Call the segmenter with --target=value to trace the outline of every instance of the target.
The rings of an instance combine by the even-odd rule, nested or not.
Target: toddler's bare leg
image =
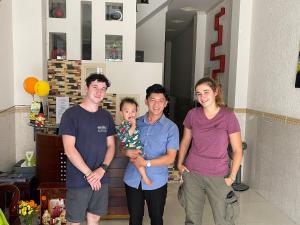
[[[146,171],[145,167],[139,167],[137,168],[139,172],[141,175],[142,179],[144,182],[145,183],[148,185],[152,185],[152,182],[148,177],[146,173]]]

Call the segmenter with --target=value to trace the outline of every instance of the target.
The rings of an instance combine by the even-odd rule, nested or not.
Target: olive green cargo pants
[[[216,225],[234,225],[234,222],[237,217],[239,213],[239,204],[238,199],[232,188],[225,184],[224,177],[202,176],[196,173],[192,172],[184,172],[182,176],[183,176],[183,182],[179,189],[178,194],[178,198],[180,203],[185,209],[186,214],[185,225],[202,225],[202,216],[205,202],[206,194],[209,201],[212,209],[214,220]]]

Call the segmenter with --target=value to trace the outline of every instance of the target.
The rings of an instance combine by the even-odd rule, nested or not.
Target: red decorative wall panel
[[[219,61],[219,68],[212,70],[212,78],[215,79],[216,79],[219,73],[223,73],[225,69],[225,56],[224,54],[220,55],[216,55],[216,47],[218,47],[222,45],[223,37],[223,27],[224,26],[220,25],[220,16],[221,18],[224,14],[225,16],[225,9],[226,8],[222,7],[219,13],[218,12],[215,16],[214,28],[216,32],[217,30],[217,41],[211,44],[210,55],[210,60],[213,61]]]

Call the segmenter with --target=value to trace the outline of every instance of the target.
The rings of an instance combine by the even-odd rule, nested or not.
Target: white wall
[[[0,55],[0,69],[1,67],[0,76],[1,80],[0,87],[1,91],[0,100],[0,111],[8,108],[14,105],[14,86],[13,57],[13,44],[12,21],[12,1],[8,0],[2,0],[0,3],[0,13],[1,17],[0,22],[0,50],[1,48]]]
[[[14,135],[14,151],[16,155],[15,161],[17,161],[24,157],[25,150],[34,150],[33,133],[33,129],[27,125],[28,117],[28,109],[24,110],[18,111],[18,105],[30,105],[32,100],[32,96],[25,92],[23,88],[23,82],[26,77],[30,76],[34,76],[39,79],[43,79],[45,72],[45,56],[44,54],[45,50],[44,30],[45,22],[44,20],[43,2],[39,0],[23,1],[13,0],[12,10],[13,8],[13,44],[14,78],[14,103],[15,107],[14,116],[15,123],[14,124],[14,133],[9,135]],[[28,12],[30,12],[30,16],[28,16]]]
[[[0,155],[6,157],[0,157],[0,171],[5,171],[12,166],[12,162],[16,161],[15,160],[14,133],[14,127],[15,121],[12,113],[8,112],[8,108],[14,106],[14,90],[13,57],[13,47],[12,18],[12,1],[8,0],[2,0],[0,3],[0,13],[1,17],[0,24],[0,50],[0,69],[1,67],[0,76],[1,80],[0,87],[1,91],[0,100],[0,127],[5,128],[1,130],[0,135],[0,141],[1,145],[0,150]]]
[[[105,34],[116,35],[123,35],[123,62],[135,62],[135,54],[136,32],[136,1],[126,1],[124,0],[120,1],[112,0],[111,2],[123,2],[123,21],[105,21],[105,13],[94,13],[97,12],[105,12],[105,1],[92,1],[92,59],[98,61],[105,61],[105,48],[104,50],[105,42]]]
[[[111,87],[108,89],[109,93],[124,94],[132,94],[140,96],[139,103],[140,101],[140,114],[146,113],[147,109],[143,103],[146,95],[146,88],[155,83],[162,84],[162,63],[143,63],[135,62],[131,63],[109,62],[106,65],[106,74],[111,83]]]
[[[163,4],[167,2],[169,0],[153,0],[149,1],[149,4],[137,4],[137,8],[136,19],[137,23],[141,21],[144,18],[150,14],[159,7]],[[135,0],[134,2],[136,2]]]
[[[7,170],[18,160],[24,156],[24,146],[33,146],[33,138],[27,138],[27,132],[25,136],[23,132],[32,131],[32,128],[27,125],[28,117],[28,110],[24,110],[18,111],[18,105],[29,105],[33,98],[23,90],[23,82],[26,77],[33,75],[40,79],[43,79],[44,68],[43,70],[44,60],[43,49],[45,45],[45,40],[43,40],[43,28],[42,1],[38,0],[26,1],[11,0],[13,1],[4,0],[0,2],[0,16],[1,14],[0,29],[1,32],[0,41],[1,50],[0,55],[1,77],[2,81],[0,87],[2,92],[0,104],[0,110],[6,110],[0,113],[0,125],[3,129],[0,131],[1,137],[1,145],[0,154],[5,155],[5,161],[0,163],[2,170]],[[27,114],[25,121],[19,118]],[[23,127],[26,129],[19,129]]]
[[[105,21],[105,1],[92,1],[92,60],[104,62],[105,60],[105,35],[123,35],[123,62],[135,62],[135,51],[136,29],[136,1],[115,0],[111,0],[107,2],[119,2],[123,3],[123,21]],[[47,39],[49,42],[49,32],[59,32],[66,33],[67,39],[67,59],[72,60],[76,60],[81,59],[81,0],[67,0],[66,4],[67,8],[67,18],[49,18],[48,13],[47,14]],[[47,56],[49,56],[49,49],[47,49]]]
[[[0,3],[0,13],[1,17],[0,22],[0,69],[1,67],[0,76],[1,80],[0,87],[1,91],[0,100],[0,129],[0,141],[1,145],[0,150],[0,171],[6,171],[12,166],[15,161],[15,138],[14,134],[15,124],[14,116],[12,108],[8,110],[6,110],[14,105],[14,86],[13,57],[13,44],[12,21],[12,0],[2,0]]]
[[[159,62],[164,63],[165,36],[165,26],[167,7],[166,7],[148,20],[139,27],[137,28],[136,33],[136,50],[140,50],[144,51],[144,62]]]
[[[210,74],[211,75],[211,70],[219,68],[219,61],[210,61],[210,45],[215,42],[216,42],[217,38],[217,33],[214,29],[214,21],[215,15],[220,11],[221,7],[225,7],[225,14],[220,19],[220,24],[223,25],[223,45],[216,48],[216,55],[225,54],[225,69],[224,73],[219,73],[220,82],[222,85],[223,96],[225,101],[227,102],[228,87],[229,71],[230,48],[231,28],[231,20],[232,0],[225,0],[207,13],[206,22],[206,38],[205,68],[209,68]]]
[[[66,0],[66,18],[49,18],[49,14],[48,10],[46,14],[47,22],[47,43],[49,43],[49,32],[53,32],[66,33],[67,43],[67,58],[71,60],[74,59],[81,59],[81,0]],[[49,57],[49,48],[47,48],[47,60]],[[47,2],[47,9],[49,1],[45,1]]]
[[[252,11],[252,1],[246,0],[233,1],[232,12],[231,39],[230,54],[229,82],[228,91],[228,104],[230,107],[241,108],[247,108],[247,102],[248,82],[249,72],[250,50],[251,29]]]
[[[289,116],[299,118],[300,106],[299,102],[300,96],[300,90],[294,88],[297,60],[300,41],[300,0],[291,0],[287,1],[281,0],[264,0],[262,1],[254,0],[253,11],[253,19],[251,43],[250,70],[248,100],[248,107],[255,109]]]
[[[292,117],[300,119],[300,106],[299,102],[300,96],[300,89],[295,89],[296,68],[299,50],[300,34],[300,0],[251,0],[253,1],[250,55],[250,67],[248,89],[248,108],[262,112],[277,114],[281,115],[272,118],[266,114],[247,113],[246,128],[246,137],[248,144],[248,149],[245,161],[245,169],[247,181],[253,189],[257,191],[266,199],[276,206],[298,224],[300,220],[300,177],[299,173],[300,167],[300,141],[299,137],[300,129],[299,122],[289,123],[285,120],[286,116]]]
[[[207,15],[203,12],[197,12],[196,17],[196,42],[195,65],[194,84],[206,74],[204,74],[205,62],[205,54],[206,34],[206,19]]]
[[[25,157],[25,152],[28,151],[35,151],[34,132],[34,128],[28,125],[29,117],[29,111],[30,111],[28,106],[17,106],[19,107],[15,107],[14,120],[15,118],[15,133],[14,138],[15,142],[13,146],[15,149],[16,158],[15,156],[15,162],[17,162]]]
[[[45,71],[43,67],[45,58],[43,54],[43,49],[45,45],[45,41],[42,39],[43,35],[42,6],[42,1],[38,0],[25,1],[13,0],[12,5],[13,46],[13,51],[14,85],[14,105],[28,105],[31,103],[32,97],[23,90],[23,82],[26,77],[33,75],[39,79],[42,79]]]
[[[15,110],[11,109],[0,113],[0,144],[1,142],[0,153],[1,157],[0,158],[0,171],[8,171],[13,165],[16,161],[15,140],[15,124],[14,111]]]

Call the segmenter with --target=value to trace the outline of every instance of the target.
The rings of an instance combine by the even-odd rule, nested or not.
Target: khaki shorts
[[[68,188],[66,195],[66,218],[68,222],[77,223],[83,222],[86,216],[87,212],[97,215],[102,216],[107,214],[108,198],[108,184],[102,184],[101,190],[97,191],[93,191],[91,187],[77,188]]]

